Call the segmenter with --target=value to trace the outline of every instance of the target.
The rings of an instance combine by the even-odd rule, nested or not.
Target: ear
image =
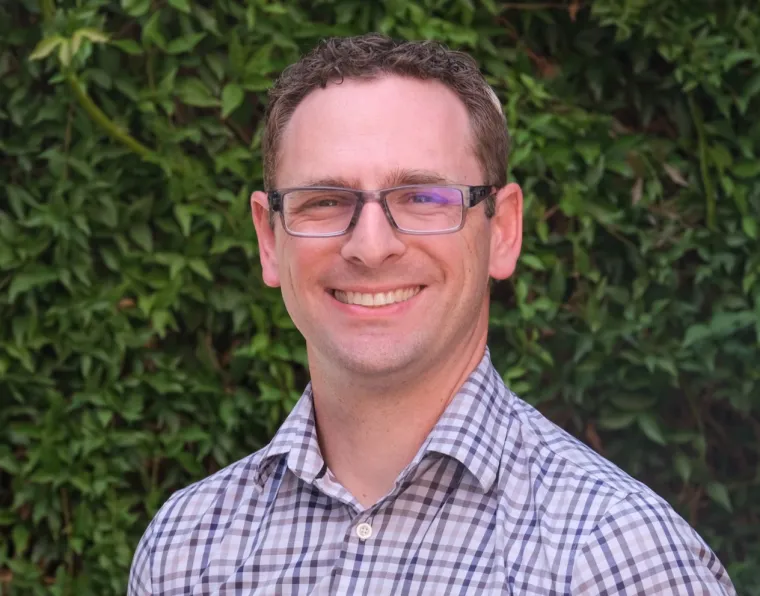
[[[265,284],[271,287],[280,287],[280,281],[276,247],[275,231],[269,222],[269,213],[268,198],[265,192],[257,191],[251,195],[250,202],[251,206],[253,223],[257,234],[262,273]]]
[[[496,280],[502,280],[511,276],[514,272],[521,248],[522,240],[523,197],[521,188],[516,183],[511,183],[499,190],[495,198],[495,213],[491,220],[491,231],[489,275]]]

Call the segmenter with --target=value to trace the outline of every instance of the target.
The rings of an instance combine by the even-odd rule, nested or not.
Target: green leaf
[[[120,262],[114,251],[107,249],[102,249],[100,255],[105,265],[112,271],[118,271],[120,267]]]
[[[724,484],[716,482],[712,482],[707,485],[707,494],[712,500],[720,505],[730,513],[733,512],[730,496],[726,487]]]
[[[210,281],[214,280],[213,279],[213,275],[209,269],[205,261],[198,259],[192,259],[188,261],[188,266],[195,272],[202,277]]]
[[[752,160],[746,160],[735,164],[731,171],[737,176],[741,178],[753,178],[760,175],[760,157]]]
[[[109,38],[108,34],[93,28],[84,28],[77,31],[74,35],[80,35],[84,37],[94,43],[104,43],[108,42],[110,38]]]
[[[64,67],[70,66],[73,55],[73,50],[71,41],[64,41],[59,45],[59,49],[58,54],[59,60]]]
[[[272,60],[271,56],[274,48],[274,44],[269,43],[261,46],[248,60],[245,65],[244,71],[246,76],[257,75],[266,75],[272,71]]]
[[[61,35],[56,35],[40,41],[32,52],[29,57],[30,60],[40,60],[50,55],[61,43],[65,42],[65,39]]]
[[[130,228],[129,235],[134,241],[137,244],[147,252],[152,252],[153,248],[153,237],[150,228],[144,224],[139,224]]]
[[[123,10],[132,17],[139,17],[147,13],[150,8],[150,0],[121,0],[121,5]]]
[[[636,421],[637,417],[635,413],[629,412],[611,412],[599,416],[598,423],[599,428],[607,430],[618,430],[629,427]]]
[[[0,451],[0,470],[3,470],[11,474],[18,474],[21,466],[17,458],[12,455],[9,451]],[[0,526],[5,525],[10,525],[10,521],[6,524],[4,524],[3,511],[4,510],[0,509]]]
[[[44,286],[59,279],[59,272],[54,269],[38,266],[26,272],[22,272],[15,275],[12,279],[8,292],[8,298],[12,303],[18,295],[26,292],[32,289]]]
[[[726,54],[723,60],[723,70],[729,70],[739,63],[745,61],[751,61],[755,64],[760,63],[760,55],[756,52],[749,51],[749,50],[740,49],[738,50],[732,50]]]
[[[619,394],[610,398],[611,403],[621,410],[629,412],[639,412],[649,410],[655,406],[658,397],[647,394]]]
[[[166,330],[171,327],[171,328],[176,329],[176,322],[172,313],[167,310],[156,310],[151,313],[151,322],[156,333],[163,339],[166,335]]]
[[[191,208],[185,205],[175,205],[174,210],[175,216],[180,226],[183,236],[188,237],[190,234],[192,223],[192,212]]]
[[[166,40],[162,32],[161,27],[162,22],[160,10],[157,10],[152,13],[147,22],[143,26],[141,34],[141,40],[144,44],[149,45],[147,42],[152,42],[161,49],[165,50],[166,46]]]
[[[567,287],[567,276],[560,261],[556,261],[551,274],[549,284],[549,297],[557,303],[562,302],[565,295]]]
[[[673,463],[676,471],[683,482],[688,482],[692,473],[692,465],[690,460],[680,451],[674,455]]]
[[[197,4],[193,8],[194,14],[203,28],[219,37],[220,35],[219,26],[213,13],[209,11]]]
[[[213,97],[204,83],[198,79],[194,78],[192,79],[186,79],[178,85],[177,93],[184,103],[191,106],[202,107],[215,107],[219,105],[219,100]]]
[[[270,337],[265,333],[258,333],[248,345],[241,346],[235,350],[235,355],[241,357],[255,357],[270,345]]]
[[[229,83],[224,88],[222,94],[222,117],[226,118],[242,104],[245,94],[244,90],[238,85],[233,83]]]
[[[207,34],[203,32],[188,35],[171,41],[167,47],[167,53],[172,54],[179,54],[188,52],[194,48]]]
[[[99,199],[99,204],[96,215],[99,221],[100,221],[110,228],[115,228],[118,223],[118,211],[114,199],[108,196],[101,196]]]
[[[714,315],[710,323],[710,329],[713,335],[718,336],[725,336],[730,335],[743,328],[753,325],[756,321],[755,314],[749,310],[737,312],[719,312]]]
[[[76,54],[80,47],[82,40],[86,39],[93,43],[104,43],[108,42],[109,38],[107,35],[93,28],[84,28],[78,30],[73,34],[71,42],[72,46],[72,54]]]
[[[751,216],[744,216],[742,219],[742,228],[745,234],[750,238],[754,240],[758,239],[758,226],[757,219]]]
[[[130,55],[140,55],[144,54],[144,50],[135,40],[129,39],[125,39],[119,40],[112,41],[110,45],[114,46],[126,53]]]
[[[649,439],[656,443],[665,446],[667,442],[657,421],[651,414],[646,413],[639,415],[637,420],[639,428]]]
[[[190,5],[188,0],[168,0],[169,5],[180,11],[190,15],[191,9]]]
[[[760,92],[760,72],[756,72],[749,80],[749,81],[744,88],[741,97],[743,101],[748,103],[752,98]]]
[[[248,75],[242,85],[243,89],[248,91],[257,92],[265,91],[272,87],[273,82],[270,77]]]
[[[97,410],[96,415],[103,428],[107,427],[113,418],[113,412],[106,410]]]
[[[688,347],[705,339],[711,337],[712,333],[708,326],[701,324],[697,324],[689,327],[686,332],[682,345],[684,348]]]
[[[178,274],[185,267],[186,261],[183,255],[171,253],[160,253],[156,255],[156,262],[169,266],[169,275],[170,279],[174,279]]]
[[[543,262],[538,256],[529,253],[525,253],[520,255],[520,261],[530,268],[535,270],[542,271],[546,270],[546,266]]]
[[[262,10],[267,13],[277,15],[286,15],[288,11],[286,6],[279,2],[269,2],[262,5]]]
[[[26,526],[21,525],[17,525],[13,527],[12,540],[17,557],[21,556],[26,552],[29,542],[30,533]]]

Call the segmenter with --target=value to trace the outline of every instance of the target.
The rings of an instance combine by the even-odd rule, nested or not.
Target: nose
[[[370,268],[377,268],[388,260],[400,256],[404,252],[406,247],[388,220],[381,204],[374,202],[365,204],[355,225],[349,233],[341,251],[343,258]]]

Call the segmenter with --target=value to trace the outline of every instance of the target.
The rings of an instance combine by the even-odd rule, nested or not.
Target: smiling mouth
[[[369,307],[380,307],[407,301],[419,294],[424,287],[420,286],[405,288],[388,292],[372,293],[365,293],[335,290],[331,291],[332,295],[339,301],[345,304]]]

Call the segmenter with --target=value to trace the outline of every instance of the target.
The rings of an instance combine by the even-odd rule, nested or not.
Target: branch
[[[153,161],[157,161],[153,151],[135,139],[116,125],[93,101],[84,90],[81,84],[77,78],[73,73],[67,73],[66,78],[74,94],[82,107],[95,122],[110,136],[114,139],[122,143],[131,150],[145,159]]]
[[[714,188],[710,177],[707,150],[707,143],[703,117],[701,111],[695,101],[692,93],[687,93],[686,96],[688,105],[696,131],[703,189],[705,194],[707,227],[712,230],[715,228],[715,220],[716,202]]]
[[[108,135],[145,159],[158,163],[159,161],[154,151],[142,144],[126,132],[118,127],[95,103],[86,92],[75,74],[64,65],[63,73],[76,98],[81,106],[95,123],[99,125]],[[54,0],[43,0],[41,5],[44,23],[49,26],[54,18],[55,10]]]

